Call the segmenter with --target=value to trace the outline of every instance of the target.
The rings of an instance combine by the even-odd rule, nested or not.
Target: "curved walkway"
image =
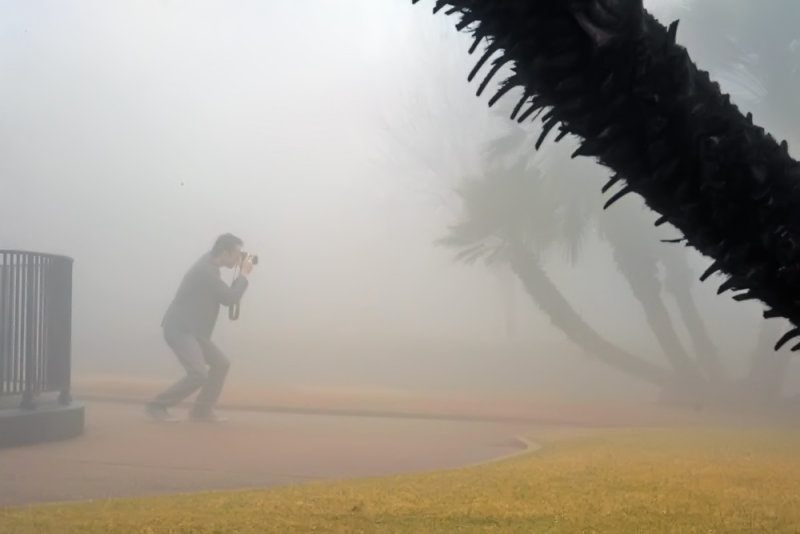
[[[492,459],[519,451],[524,445],[512,436],[531,432],[530,424],[363,417],[228,412],[229,421],[221,424],[186,422],[161,424],[145,420],[141,406],[109,403],[88,403],[86,407],[86,432],[83,437],[68,441],[0,450],[0,506],[185,492],[285,485],[311,481],[386,475],[459,467]]]

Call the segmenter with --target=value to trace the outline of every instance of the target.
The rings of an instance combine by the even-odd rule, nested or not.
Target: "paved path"
[[[69,441],[0,450],[0,506],[34,503],[252,487],[265,487],[328,479],[351,478],[458,467],[499,457],[519,450],[521,445],[513,437],[532,429],[511,423],[463,422],[409,419],[228,412],[229,422],[217,424],[187,422],[160,424],[145,420],[141,406],[105,403],[91,403],[86,406],[86,435]]]

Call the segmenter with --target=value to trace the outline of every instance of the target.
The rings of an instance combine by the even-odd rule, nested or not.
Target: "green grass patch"
[[[0,509],[0,533],[211,533],[374,532],[399,533],[456,532],[581,533],[779,533],[800,532],[800,432],[763,429],[660,429],[646,430],[604,431],[584,436],[552,435],[543,440],[542,450],[487,464],[453,471],[329,483],[315,483],[271,490],[224,492]]]

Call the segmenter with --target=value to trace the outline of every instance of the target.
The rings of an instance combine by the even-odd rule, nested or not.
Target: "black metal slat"
[[[39,307],[38,316],[38,349],[40,374],[39,379],[42,389],[45,390],[47,385],[46,378],[46,356],[44,344],[44,330],[46,326],[44,315],[44,300],[45,296],[43,286],[45,282],[45,265],[47,260],[44,258],[40,258],[40,263],[38,271],[39,280],[38,287],[39,296],[38,303]]]
[[[36,255],[33,259],[33,278],[31,286],[33,291],[32,297],[33,309],[31,313],[32,319],[31,327],[32,329],[32,352],[31,356],[34,361],[34,379],[36,392],[42,391],[41,376],[41,360],[39,339],[41,322],[39,318],[40,308],[40,290],[39,286],[40,282],[40,257]]]
[[[38,256],[32,256],[28,258],[27,272],[29,279],[27,284],[28,290],[26,321],[26,364],[30,373],[28,380],[28,387],[29,391],[34,397],[39,393],[38,368],[37,333],[37,311],[38,301],[37,282],[37,270]]]
[[[21,271],[24,275],[24,284],[23,289],[24,293],[22,303],[23,308],[21,316],[22,320],[22,340],[23,372],[24,378],[22,407],[27,408],[33,408],[36,391],[35,375],[36,373],[33,346],[33,262],[31,257],[26,255],[24,258],[24,265]]]
[[[18,392],[24,394],[26,390],[25,373],[26,369],[25,354],[25,310],[26,288],[27,282],[25,270],[25,256],[19,254],[17,268],[17,272],[19,279],[19,288],[16,317],[17,327],[17,360]]]
[[[57,339],[58,330],[53,324],[54,311],[57,299],[54,293],[56,291],[55,282],[59,265],[58,261],[52,260],[48,266],[47,275],[47,282],[45,288],[45,292],[46,296],[45,301],[46,305],[45,310],[45,322],[48,326],[47,331],[46,351],[47,371],[48,380],[47,384],[48,390],[52,390],[57,389],[58,369],[55,361],[57,350]]]
[[[48,336],[48,365],[50,380],[48,385],[50,390],[59,390],[61,386],[61,376],[63,372],[61,368],[60,360],[62,356],[62,352],[60,346],[62,342],[61,338],[63,334],[59,325],[59,317],[62,312],[60,306],[60,302],[63,298],[60,287],[60,279],[63,266],[63,260],[57,259],[53,263],[48,281],[48,308],[47,312]]]
[[[20,307],[22,282],[19,269],[18,260],[18,254],[12,255],[13,272],[13,280],[14,298],[12,304],[12,326],[13,332],[12,343],[13,347],[12,352],[13,371],[12,369],[13,381],[13,388],[12,393],[16,394],[21,393],[21,384],[20,380],[21,376],[20,363],[21,353],[20,346],[20,322],[19,313]]]
[[[62,388],[60,394],[60,400],[62,404],[67,404],[71,402],[71,391],[72,335],[72,301],[73,293],[72,289],[73,261],[67,258],[62,259],[64,266],[64,285],[65,300],[64,313],[64,328],[63,332],[64,344],[64,372],[62,376]]]
[[[7,357],[8,383],[7,392],[11,394],[15,393],[16,376],[15,373],[15,321],[16,277],[13,254],[9,254],[7,259],[8,261],[8,279],[9,285],[7,299]]]
[[[43,260],[41,256],[37,256],[34,263],[35,267],[35,289],[34,332],[34,351],[36,358],[36,378],[37,390],[41,391],[45,391],[43,376],[43,371],[44,367],[43,363],[42,344],[41,334],[43,322],[42,317],[42,292],[41,288],[42,280],[42,262]]]
[[[44,289],[46,282],[46,267],[49,262],[49,258],[40,258],[38,273],[38,290],[39,294],[38,305],[39,306],[37,318],[38,323],[38,347],[39,367],[40,371],[39,380],[43,391],[48,390],[47,373],[47,369],[46,336],[45,338],[46,322],[45,314],[46,306],[46,294]]]
[[[0,256],[0,362],[0,395],[4,394],[8,392],[8,382],[10,378],[9,368],[10,362],[10,352],[8,348],[9,336],[8,306],[10,301],[8,289],[9,283],[9,272],[7,254],[3,252]]]
[[[14,372],[14,350],[13,341],[14,332],[13,328],[14,322],[14,275],[13,256],[9,254],[6,258],[7,272],[6,314],[6,324],[5,328],[6,336],[5,340],[7,380],[6,392],[10,394],[14,392],[15,377]]]
[[[7,259],[8,271],[7,315],[6,316],[7,323],[6,328],[7,335],[6,344],[7,383],[6,393],[13,394],[15,391],[16,378],[15,373],[14,326],[15,308],[15,271],[13,255],[8,255]]]

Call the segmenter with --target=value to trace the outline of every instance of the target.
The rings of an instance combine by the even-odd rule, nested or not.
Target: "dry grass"
[[[800,432],[763,429],[680,429],[605,431],[587,436],[549,435],[540,451],[489,464],[446,472],[333,483],[318,483],[266,491],[247,491],[133,499],[0,510],[0,531],[17,534],[38,533],[148,533],[375,532],[398,533],[457,532],[580,533],[711,533],[800,532]]]

